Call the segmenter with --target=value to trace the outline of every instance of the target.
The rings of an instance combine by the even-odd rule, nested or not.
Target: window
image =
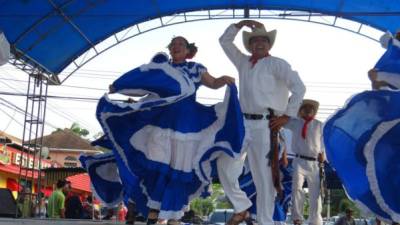
[[[75,162],[76,163],[69,162],[65,162],[64,165],[64,167],[77,167],[77,163]]]
[[[66,156],[64,160],[67,161],[77,161],[77,158],[73,156],[67,156],[67,158]]]

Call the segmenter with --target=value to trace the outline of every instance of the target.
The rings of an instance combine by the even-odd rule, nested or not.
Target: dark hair
[[[68,183],[64,180],[58,180],[56,186],[58,189],[62,188]]]
[[[347,213],[352,213],[353,211],[354,210],[350,208],[346,208],[345,211]]]
[[[189,43],[187,39],[182,36],[176,36],[175,38],[174,36],[168,45],[168,49],[170,48],[173,41],[179,38],[183,39],[185,42],[186,44],[186,48],[190,51],[189,52],[186,56],[187,59],[192,59],[196,54],[198,50],[197,46],[195,46],[195,43]]]
[[[87,196],[86,200],[90,203],[92,203],[93,200],[91,195],[90,195],[88,196]]]
[[[400,31],[395,34],[395,38],[400,41]]]

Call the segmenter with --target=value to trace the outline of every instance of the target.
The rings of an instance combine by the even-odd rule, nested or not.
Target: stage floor
[[[110,225],[121,224],[125,224],[124,222],[108,221],[103,221],[83,220],[66,220],[60,219],[56,220],[50,219],[20,219],[4,218],[0,218],[0,225]],[[135,222],[135,225],[145,225],[145,223],[141,222]]]

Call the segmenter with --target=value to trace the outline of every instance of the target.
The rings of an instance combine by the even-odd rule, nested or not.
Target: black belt
[[[270,119],[269,114],[264,115],[262,114],[253,114],[243,113],[245,119],[252,120],[261,120],[265,119],[266,120]]]
[[[295,155],[298,159],[299,158],[311,161],[316,161],[317,159],[318,158],[306,156],[297,154]]]

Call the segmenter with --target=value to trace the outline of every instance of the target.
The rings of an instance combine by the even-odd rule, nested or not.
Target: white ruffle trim
[[[390,222],[388,220],[383,218],[376,213],[374,212],[362,202],[360,200],[352,198],[347,192],[346,187],[343,185],[342,184],[343,190],[344,190],[347,197],[349,199],[354,202],[363,213],[368,214],[373,214],[381,220],[388,223]]]
[[[170,76],[178,82],[180,86],[182,93],[178,95],[165,98],[157,99],[147,99],[146,101],[142,101],[134,103],[119,102],[113,101],[108,97],[108,93],[104,95],[105,99],[111,104],[116,105],[122,108],[130,107],[133,110],[120,113],[102,113],[100,119],[103,125],[105,132],[109,134],[110,141],[114,143],[116,150],[119,154],[125,164],[128,165],[127,158],[126,158],[122,148],[118,145],[117,145],[113,135],[109,127],[105,121],[110,117],[119,116],[123,116],[127,114],[132,113],[132,111],[142,110],[146,110],[146,108],[142,108],[142,105],[145,104],[162,100],[166,101],[164,103],[158,104],[158,106],[167,105],[173,103],[182,99],[190,96],[195,93],[196,89],[193,83],[187,80],[186,76],[182,75],[182,73],[171,66],[167,63],[155,63],[151,62],[151,63],[140,66],[141,70],[157,69],[161,69],[166,72],[166,74]],[[130,170],[128,166],[126,167]]]
[[[384,211],[391,216],[394,221],[400,221],[400,214],[392,210],[386,203],[381,193],[379,186],[377,177],[375,171],[375,161],[374,154],[375,148],[380,139],[389,131],[400,122],[400,119],[395,119],[395,120],[384,122],[378,125],[378,126],[372,134],[370,140],[366,144],[364,148],[364,155],[367,160],[366,172],[370,187],[373,194],[376,199],[378,204],[382,209]]]
[[[180,210],[176,211],[168,210],[161,210],[160,209],[161,207],[161,202],[153,200],[152,200],[148,194],[146,187],[141,183],[140,186],[142,190],[142,192],[146,197],[148,201],[146,206],[152,209],[160,210],[160,211],[158,216],[158,218],[163,219],[175,219],[179,220],[184,214],[188,207],[188,205],[183,205]],[[189,197],[189,201],[187,202],[190,202],[195,198],[199,197],[203,192],[207,184],[202,184],[197,190],[195,193],[190,196]]]
[[[142,106],[143,104],[147,104],[152,102],[156,102],[162,100],[166,101],[164,103],[158,104],[159,106],[171,104],[172,103],[187,97],[195,93],[196,89],[194,83],[187,78],[187,77],[182,74],[182,72],[176,69],[167,63],[158,63],[150,62],[149,64],[145,64],[139,67],[143,71],[147,71],[151,69],[159,69],[163,70],[166,74],[175,80],[180,84],[181,94],[164,98],[148,98],[144,101],[141,101],[133,103],[121,102],[113,101],[109,98],[107,92],[104,96],[106,100],[110,103],[118,106],[122,108],[131,107],[134,111],[141,110],[146,110]],[[145,94],[149,94],[153,96],[157,96],[155,93],[148,91],[140,89],[128,89],[119,91],[120,93],[131,94],[139,94],[143,95]]]
[[[107,207],[114,207],[118,205],[119,203],[123,201],[123,191],[121,191],[119,196],[115,201],[111,202],[109,202],[109,203],[103,200],[97,192],[92,183],[91,185],[91,189],[93,194],[96,198],[100,200],[101,203]]]
[[[220,147],[231,150],[232,148],[228,142],[223,142],[213,143],[217,132],[224,127],[229,99],[229,89],[227,88],[224,102],[218,103],[215,107],[217,119],[213,124],[197,133],[183,133],[169,129],[163,129],[155,126],[147,125],[132,136],[130,140],[131,145],[136,149],[143,152],[148,159],[170,165],[174,169],[190,172],[194,169],[199,178],[204,182],[209,182],[209,178],[211,171],[210,161],[216,158],[223,153],[219,152],[213,153],[210,158],[211,159],[200,164],[201,157],[205,154],[206,151],[212,147]],[[200,170],[204,171],[206,177],[203,176]],[[236,154],[234,157],[238,156],[240,154]]]
[[[100,170],[97,169],[96,172],[99,176],[105,180],[112,182],[118,182],[122,185],[116,164],[114,162],[110,162],[101,166]],[[93,155],[94,159],[90,159],[85,162],[86,166],[85,170],[86,169],[90,168],[93,163],[98,163],[104,161],[108,161],[112,158],[114,158],[113,154],[111,153],[106,153],[104,154],[99,154],[94,156]],[[123,199],[123,192],[120,193],[118,198],[115,201],[111,202],[107,202],[103,200],[97,192],[95,187],[94,187],[92,181],[90,185],[94,196],[99,199],[102,203],[108,207],[113,207],[120,203]],[[114,178],[110,178],[111,175]]]

